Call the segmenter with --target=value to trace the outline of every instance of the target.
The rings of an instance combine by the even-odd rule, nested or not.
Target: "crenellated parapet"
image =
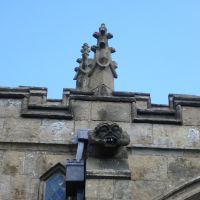
[[[70,109],[69,103],[69,99],[66,99],[64,96],[62,100],[60,99],[47,99],[47,88],[41,87],[20,87],[16,88],[0,88],[0,100],[1,98],[12,99],[22,99],[21,114],[22,117],[35,118],[43,118],[62,119],[72,119],[72,115]]]
[[[63,89],[63,99],[47,99],[47,88],[41,87],[25,87],[11,88],[5,87],[7,88],[0,88],[0,99],[21,99],[22,103],[21,112],[21,117],[36,118],[44,118],[59,119],[70,120],[80,118],[79,116],[83,108],[82,104],[93,105],[88,107],[88,113],[92,112],[94,114],[87,120],[114,121],[129,121],[133,123],[145,123],[168,124],[174,124],[181,125],[183,122],[183,112],[193,109],[195,114],[195,108],[198,112],[198,107],[200,107],[200,97],[198,96],[187,95],[169,94],[169,105],[153,104],[152,105],[150,95],[146,93],[122,92],[115,91],[109,96],[99,96],[93,91],[85,91],[74,89]],[[77,112],[77,101],[79,109]]]

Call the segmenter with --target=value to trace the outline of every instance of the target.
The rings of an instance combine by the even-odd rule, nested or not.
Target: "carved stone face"
[[[110,124],[106,123],[102,123],[98,125],[92,133],[90,137],[91,137],[91,143],[101,145],[105,147],[116,147],[128,145],[130,141],[130,139],[127,133],[122,131],[122,130],[117,123]]]

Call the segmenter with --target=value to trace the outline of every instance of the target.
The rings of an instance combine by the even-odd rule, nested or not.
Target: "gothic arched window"
[[[40,194],[40,199],[43,200],[64,200],[66,199],[66,195],[65,176],[65,167],[59,163],[58,163],[50,169],[43,175],[42,175],[40,179],[41,179]]]

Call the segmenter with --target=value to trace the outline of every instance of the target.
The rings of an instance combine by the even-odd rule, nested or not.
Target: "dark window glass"
[[[44,200],[65,200],[65,179],[63,175],[59,173],[52,175],[47,181],[46,179],[45,186]]]

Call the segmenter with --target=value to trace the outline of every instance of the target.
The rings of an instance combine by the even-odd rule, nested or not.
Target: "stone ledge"
[[[94,95],[94,92],[90,91],[80,91],[75,89],[69,88],[64,88],[63,90],[63,94],[68,95],[72,94],[79,95]]]
[[[19,93],[5,92],[0,92],[0,98],[14,98],[21,99],[27,96],[27,94],[25,93]]]
[[[23,98],[28,95],[29,91],[29,89],[27,88],[19,88],[21,87],[17,88],[3,87],[0,87],[0,98],[19,98],[19,99]]]
[[[23,117],[36,118],[42,118],[59,119],[65,119],[69,120],[73,119],[73,115],[71,114],[69,106],[59,105],[51,105],[39,104],[41,105],[33,104],[28,104],[28,100],[29,99],[25,98],[22,104],[21,116]]]
[[[89,179],[115,179],[126,180],[130,180],[131,178],[131,174],[130,170],[87,170],[86,173],[86,177]]]
[[[169,103],[171,107],[174,106],[178,105],[187,106],[196,107],[200,107],[200,96],[191,95],[177,94],[169,94]]]
[[[45,95],[46,97],[47,92],[47,88],[41,87],[25,87],[21,86],[16,88],[6,87],[0,87],[0,98],[21,98],[28,97],[32,94],[34,96],[43,96]]]
[[[139,145],[134,144],[136,145],[127,146],[128,149],[130,150],[134,149],[149,150],[158,150],[173,151],[199,151],[200,153],[200,148],[184,147],[184,148],[172,146],[170,147],[166,146],[150,145],[143,145],[137,144]]]
[[[72,120],[73,118],[73,116],[69,113],[63,113],[48,111],[32,111],[28,110],[26,111],[22,111],[21,114],[22,117],[33,118],[42,118],[55,119],[59,119]]]
[[[91,101],[97,101],[112,102],[134,102],[136,101],[134,97],[121,97],[105,96],[88,96],[84,95],[86,96],[82,95],[71,95],[70,97],[70,101],[71,99],[76,100]]]
[[[113,91],[113,95],[116,96],[131,97],[142,96],[144,99],[145,97],[148,98],[150,97],[150,94],[148,93],[143,93],[135,92],[131,92],[117,91]]]
[[[94,179],[100,179],[98,178],[107,179],[131,179],[131,173],[129,169],[128,159],[120,159],[110,158],[105,159],[101,158],[96,158],[90,157],[87,159],[86,166],[86,174],[87,178]]]
[[[181,105],[177,105],[172,107],[168,107],[164,105],[160,105],[151,104],[148,109],[147,107],[146,109],[137,108],[137,104],[134,104],[133,102],[132,108],[133,112],[132,113],[132,120],[133,122],[144,123],[166,124],[182,124],[182,109]]]
[[[165,104],[156,104],[152,103],[151,106],[153,108],[169,108],[169,106]]]
[[[175,101],[175,105],[178,105],[192,107],[200,107],[200,101],[192,101],[194,100],[190,101],[191,100],[187,101],[177,100]]]
[[[57,105],[51,105],[39,104],[41,105],[35,104],[28,104],[28,108],[30,109],[37,110],[50,110],[55,111],[55,110],[59,111],[63,111],[63,110],[67,111],[71,110],[69,108],[69,106]]]
[[[158,109],[160,110],[152,108],[150,109],[137,109],[137,113],[139,114],[143,114],[152,115],[150,114],[159,115],[167,115],[171,116],[172,114],[172,117],[175,113],[176,115],[176,111],[172,109],[164,110]]]
[[[41,151],[58,152],[65,152],[63,153],[70,152],[75,153],[77,148],[76,145],[72,144],[67,144],[49,143],[34,143],[16,142],[0,142],[0,150],[10,150],[17,151],[15,150],[32,151]]]
[[[180,120],[175,119],[161,118],[155,118],[141,117],[142,118],[137,117],[133,119],[133,122],[142,123],[148,123],[163,124],[174,124],[181,125],[182,123],[182,121]]]

